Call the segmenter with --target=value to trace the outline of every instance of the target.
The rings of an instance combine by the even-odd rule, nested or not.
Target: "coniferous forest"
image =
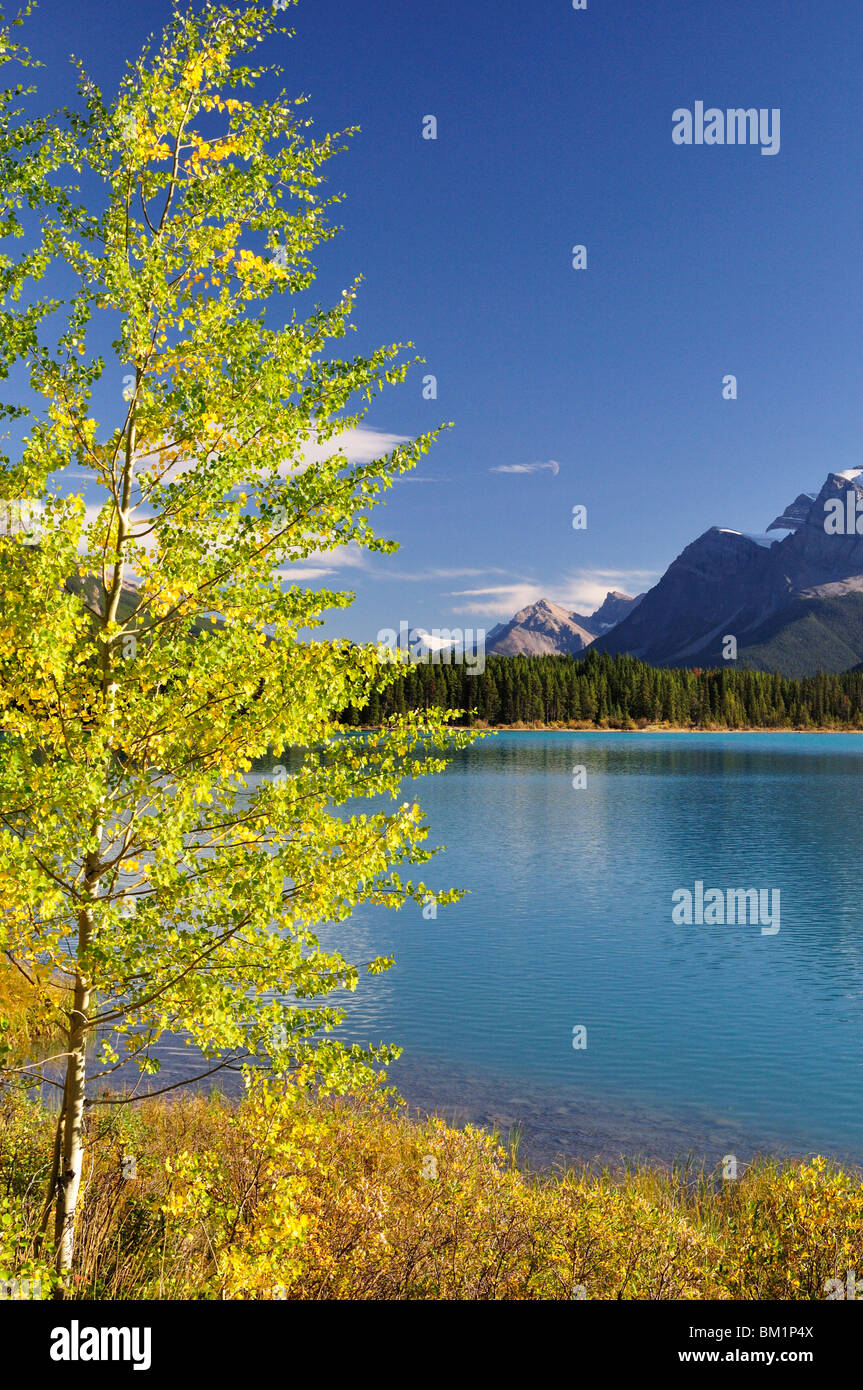
[[[863,672],[823,673],[799,679],[744,668],[702,669],[655,668],[629,655],[613,656],[589,651],[583,656],[489,656],[481,674],[473,674],[466,665],[439,663],[414,664],[406,672],[404,678],[377,695],[364,709],[348,708],[342,718],[348,725],[375,726],[390,715],[434,707],[465,711],[464,724],[492,726],[569,725],[627,729],[660,725],[685,728],[745,729],[863,728]]]

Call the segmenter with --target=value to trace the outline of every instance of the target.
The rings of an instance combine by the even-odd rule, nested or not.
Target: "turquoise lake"
[[[687,1153],[712,1164],[731,1152],[745,1162],[758,1150],[799,1155],[816,1151],[863,1163],[863,854],[863,737],[854,735],[533,733],[500,733],[455,756],[444,774],[404,785],[404,799],[419,799],[430,826],[429,844],[448,848],[414,875],[437,887],[459,886],[469,894],[428,921],[413,903],[397,912],[363,909],[351,921],[322,929],[322,944],[338,946],[354,963],[391,953],[397,964],[384,976],[362,977],[356,995],[336,996],[349,1010],[343,1037],[364,1043],[393,1042],[405,1049],[390,1078],[412,1106],[521,1133],[522,1154],[541,1164],[561,1158],[673,1158]],[[779,890],[780,931],[764,933],[759,925],[676,925],[671,894],[699,881],[709,888]],[[169,1047],[162,1053],[167,1075],[189,1066],[188,1051]],[[576,1027],[586,1029],[586,1047],[573,1048]],[[572,786],[576,767],[585,768],[584,787]]]
[[[800,1153],[816,1150],[863,1162],[863,901],[859,834],[863,823],[863,738],[854,735],[614,734],[502,733],[455,757],[446,773],[406,786],[427,812],[431,843],[448,846],[421,874],[431,885],[466,887],[469,896],[425,921],[419,908],[365,911],[323,934],[355,961],[390,952],[398,962],[386,976],[363,979],[351,1004],[347,1036],[362,1042],[394,1041],[406,1052],[391,1074],[409,1102],[455,1116],[522,1128],[526,1152],[538,1158],[693,1154],[716,1161],[730,1151],[745,1159],[758,1149]],[[674,925],[671,893],[698,881],[708,887],[780,890],[781,930],[764,934],[758,925]],[[586,1048],[573,1048],[573,1028],[586,1028]],[[573,787],[573,768],[585,768],[584,787]]]

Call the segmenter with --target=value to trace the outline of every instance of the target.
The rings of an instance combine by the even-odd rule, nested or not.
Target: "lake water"
[[[355,962],[390,953],[398,962],[385,976],[363,978],[349,1006],[346,1040],[399,1043],[405,1050],[391,1077],[411,1105],[522,1132],[522,1150],[531,1159],[695,1156],[713,1163],[732,1152],[745,1162],[756,1150],[800,1154],[817,1151],[863,1163],[863,854],[863,736],[565,733],[501,733],[456,756],[445,774],[405,786],[427,811],[431,843],[448,848],[420,872],[430,885],[466,887],[469,896],[427,921],[412,903],[398,913],[368,909],[320,934]],[[760,925],[677,925],[672,919],[672,893],[699,880],[706,889],[777,889],[782,903],[779,932],[763,931]],[[573,1029],[586,1029],[586,1047],[573,1047]],[[576,766],[586,769],[586,786],[572,786]]]

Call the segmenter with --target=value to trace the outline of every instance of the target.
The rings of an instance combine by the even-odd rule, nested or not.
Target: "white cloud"
[[[361,425],[341,432],[324,441],[312,437],[296,449],[295,462],[283,460],[278,469],[280,476],[286,477],[302,472],[311,465],[341,453],[348,464],[361,465],[388,456],[398,445],[410,442],[411,437]],[[170,479],[176,479],[194,467],[196,459],[183,455],[173,461],[167,473]],[[63,479],[89,479],[95,482],[95,474],[67,467],[56,472],[57,477]],[[154,454],[138,454],[139,471],[152,465],[156,458]],[[226,440],[220,447],[225,450],[230,449],[230,440]],[[201,458],[206,457],[206,449],[202,445]],[[426,482],[437,481],[427,478],[415,480]]]
[[[327,552],[315,552],[304,558],[303,562],[315,566],[325,565],[329,570],[340,568],[367,568],[367,554],[354,541],[347,544]]]
[[[457,606],[454,611],[458,614],[475,615],[503,620],[508,620],[520,609],[548,595],[541,585],[525,583],[467,590],[455,591],[449,596],[457,598],[463,597],[475,600],[469,604]]]
[[[276,571],[279,578],[288,583],[307,582],[335,574],[344,569],[367,569],[367,556],[354,541],[346,545],[327,552],[315,552],[291,565]]]
[[[350,464],[365,464],[387,456],[399,445],[409,442],[410,436],[399,435],[366,426],[357,426],[323,441],[308,441],[300,451],[301,462],[295,468],[286,463],[279,468],[283,475],[299,471],[341,452]]]
[[[525,464],[500,465],[491,467],[489,471],[493,473],[526,475],[549,470],[553,476],[557,476],[560,470],[560,464],[555,460],[550,460],[546,462],[536,462]]]
[[[280,569],[275,572],[278,578],[286,583],[293,584],[313,581],[334,574],[335,570],[329,568],[303,567],[298,565],[285,569]]]
[[[380,569],[375,577],[387,580],[394,579],[407,582],[428,582],[434,580],[449,580],[461,578],[479,577],[485,575],[507,575],[508,571],[498,568],[432,568],[415,572],[389,571]]]
[[[639,570],[599,570],[578,572],[559,582],[525,582],[456,591],[449,595],[454,598],[469,598],[471,602],[455,609],[457,613],[508,620],[523,608],[544,598],[558,604],[569,612],[578,612],[587,616],[599,607],[610,590],[617,589],[635,596],[653,585],[659,577],[658,572]]]

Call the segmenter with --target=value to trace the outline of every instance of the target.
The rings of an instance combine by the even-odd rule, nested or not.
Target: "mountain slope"
[[[643,596],[635,598],[617,591],[611,591],[597,610],[588,617],[569,611],[561,605],[543,599],[520,610],[509,622],[496,625],[487,634],[486,649],[489,654],[510,655],[539,655],[576,653],[591,644],[596,636],[608,631],[638,604]]]
[[[856,592],[835,598],[797,599],[751,634],[745,649],[745,663],[758,670],[779,671],[790,678],[811,675],[819,670],[835,672],[845,670],[859,662],[863,646],[863,593]]]
[[[575,622],[566,609],[547,600],[543,599],[519,611],[510,622],[496,627],[488,634],[486,648],[489,653],[504,655],[544,655],[558,653],[571,653],[581,651],[593,641],[593,634]]]
[[[813,674],[820,669],[840,670],[863,660],[863,534],[832,534],[824,522],[836,506],[843,524],[863,502],[863,471],[830,474],[817,496],[802,493],[771,525],[786,532],[781,541],[712,528],[686,547],[640,604],[617,627],[596,639],[595,648],[613,653],[629,652],[655,665],[722,665],[724,637],[736,637],[738,662],[791,675]]]
[[[571,614],[572,620],[596,637],[609,630],[623,620],[642,600],[643,594],[634,598],[619,591],[609,591],[601,606],[592,614],[586,617],[575,613]]]

